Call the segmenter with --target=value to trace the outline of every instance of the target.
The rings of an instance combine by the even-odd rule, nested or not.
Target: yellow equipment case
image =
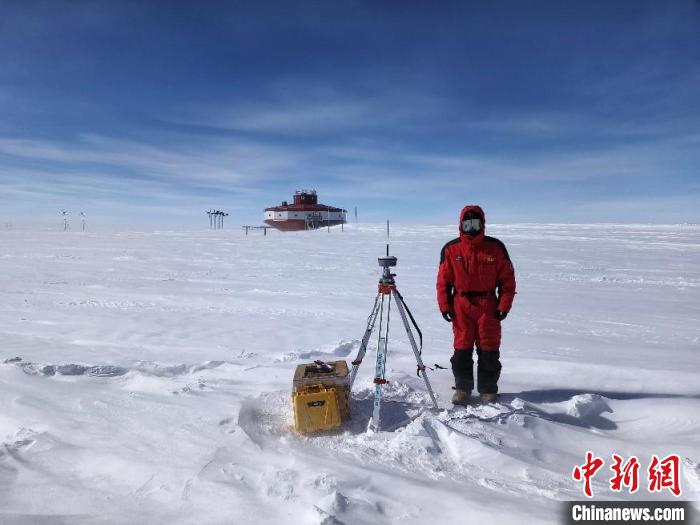
[[[350,398],[348,384],[348,367],[346,362],[341,360],[332,362],[317,361],[313,363],[300,365],[296,368],[293,384],[292,402],[293,406],[295,428],[298,432],[307,434],[336,428],[350,418]]]

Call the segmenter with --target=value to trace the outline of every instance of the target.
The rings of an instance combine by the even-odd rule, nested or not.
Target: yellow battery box
[[[292,403],[293,407],[295,428],[299,433],[312,433],[337,428],[343,422],[350,418],[350,394],[347,382],[348,368],[345,361],[324,362],[316,361],[315,363],[299,365],[296,370],[293,383]]]
[[[341,415],[337,400],[336,390],[332,388],[326,388],[320,385],[312,385],[293,393],[294,420],[296,431],[303,433],[310,433],[337,428],[341,423]]]

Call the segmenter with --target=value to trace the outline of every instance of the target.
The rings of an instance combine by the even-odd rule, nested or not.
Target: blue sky
[[[316,187],[324,203],[359,209],[361,220],[452,223],[463,203],[482,203],[491,222],[700,222],[700,1],[559,2],[415,2],[411,1],[281,2],[0,2],[0,221],[18,222],[31,214],[54,220],[61,207],[102,219],[209,224],[202,210],[216,206],[230,211],[233,224],[260,222],[263,208],[289,198],[296,188]]]

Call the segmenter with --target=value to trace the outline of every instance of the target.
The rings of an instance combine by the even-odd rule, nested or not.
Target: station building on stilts
[[[278,206],[266,208],[264,222],[268,225],[282,231],[289,231],[310,230],[345,224],[348,210],[318,203],[318,196],[316,190],[300,190],[295,192],[292,205],[285,200]]]

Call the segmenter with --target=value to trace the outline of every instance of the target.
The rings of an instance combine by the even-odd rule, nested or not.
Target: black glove
[[[509,312],[496,311],[496,318],[500,321],[504,320],[507,317],[508,313]]]
[[[441,312],[442,315],[446,322],[452,322],[452,313],[449,311],[444,311],[446,312]]]

